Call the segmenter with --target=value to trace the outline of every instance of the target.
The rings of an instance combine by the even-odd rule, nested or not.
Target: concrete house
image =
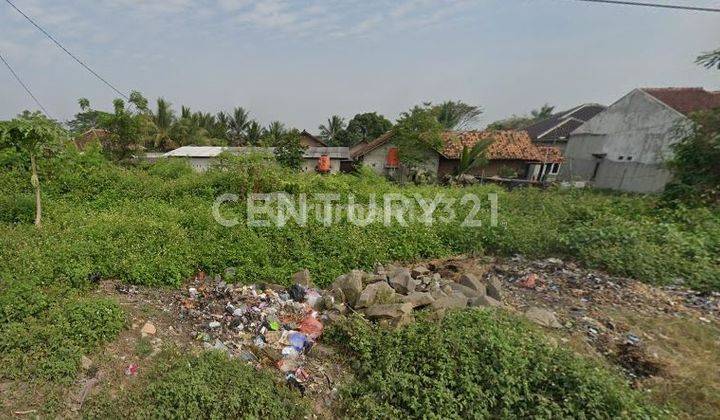
[[[361,164],[370,168],[379,175],[394,177],[399,174],[400,169],[399,154],[398,148],[392,141],[393,132],[389,131],[381,136],[369,142],[363,141],[353,146],[350,150],[350,155],[356,164]],[[421,169],[434,174],[438,171],[439,156],[438,152],[428,151],[424,160],[417,166]]]
[[[561,152],[564,151],[570,134],[576,129],[596,115],[606,109],[606,106],[592,103],[583,104],[568,110],[554,114],[548,118],[538,122],[524,129],[535,144],[542,147],[549,146],[558,148]]]
[[[663,164],[672,153],[671,146],[678,141],[683,127],[690,122],[687,116],[692,112],[720,107],[720,92],[709,92],[701,88],[645,88],[632,91],[576,129],[571,135],[565,151],[566,164],[562,168],[560,180],[590,181],[595,187],[642,193],[660,192],[671,179],[672,175]]]

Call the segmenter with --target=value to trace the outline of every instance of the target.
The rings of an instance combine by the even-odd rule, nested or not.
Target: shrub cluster
[[[230,358],[223,352],[205,352],[198,356],[183,355],[176,349],[167,349],[157,357],[151,371],[126,393],[113,399],[106,395],[91,402],[86,409],[85,418],[176,419],[234,419],[244,418],[302,419],[308,412],[308,408],[300,399],[299,393],[275,382],[267,371],[258,371],[244,362]]]
[[[352,358],[356,379],[340,391],[343,414],[352,418],[655,418],[662,412],[647,403],[615,374],[589,360],[582,359],[566,350],[551,346],[541,336],[522,321],[503,312],[480,309],[449,313],[440,323],[423,320],[405,328],[392,331],[372,325],[360,317],[354,317],[332,327],[325,336],[344,348]]]

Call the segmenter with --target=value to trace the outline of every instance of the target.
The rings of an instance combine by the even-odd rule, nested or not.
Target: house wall
[[[317,141],[311,137],[303,134],[301,134],[300,138],[300,142],[302,146],[309,147],[323,147],[326,146],[322,144]]]
[[[385,166],[387,159],[388,149],[395,146],[390,142],[379,147],[364,155],[362,162],[364,165],[372,169],[376,173],[384,176],[388,174],[388,171]],[[437,173],[439,161],[439,154],[434,152],[428,151],[425,160],[417,166],[431,173]]]
[[[688,121],[683,115],[666,106],[640,90],[635,90],[584,124],[572,133],[565,151],[566,162],[561,169],[560,179],[592,181],[596,187],[635,192],[657,192],[662,190],[671,177],[670,172],[663,168],[663,162],[671,156],[671,145],[678,141],[677,128],[679,124]]]

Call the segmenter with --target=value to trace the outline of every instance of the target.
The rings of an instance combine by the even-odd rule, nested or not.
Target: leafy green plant
[[[342,415],[354,418],[647,418],[659,416],[662,412],[648,403],[616,374],[591,361],[580,358],[567,350],[550,345],[542,336],[523,321],[504,312],[478,309],[449,313],[440,323],[423,320],[402,329],[388,330],[371,324],[358,316],[331,327],[326,336],[349,352],[356,376],[354,381],[341,390]]]
[[[134,419],[157,418],[189,419],[202,418],[212,419],[221,418],[280,418],[299,419],[308,413],[308,408],[300,399],[299,393],[275,382],[267,371],[258,371],[244,362],[230,358],[223,352],[206,352],[196,356],[181,354],[179,350],[170,348],[157,356],[151,371],[141,374],[140,382],[131,388],[130,392],[113,399],[108,396],[89,402],[84,415],[90,418],[130,418]]]

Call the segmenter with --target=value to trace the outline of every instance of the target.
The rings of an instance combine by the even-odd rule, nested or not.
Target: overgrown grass
[[[204,352],[198,356],[182,355],[175,349],[167,349],[158,355],[150,372],[142,375],[129,391],[113,398],[107,392],[89,402],[83,415],[88,418],[174,419],[277,418],[300,419],[308,412],[308,407],[300,398],[299,393],[275,382],[267,371],[258,371],[244,362],[230,358],[222,352]]]
[[[421,321],[399,330],[388,330],[371,324],[359,317],[354,317],[332,327],[326,336],[345,349],[352,358],[356,380],[341,390],[343,415],[353,418],[653,418],[663,416],[663,411],[647,402],[615,374],[564,349],[553,347],[523,321],[499,311],[485,310],[467,310],[448,314],[441,322]]]

